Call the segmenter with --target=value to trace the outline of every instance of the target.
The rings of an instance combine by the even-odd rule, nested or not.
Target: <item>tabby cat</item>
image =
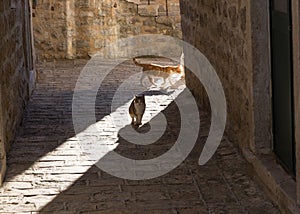
[[[146,105],[145,100],[145,96],[143,95],[136,95],[131,103],[130,107],[129,108],[129,113],[132,119],[131,125],[141,125],[142,123],[142,118],[145,111]]]

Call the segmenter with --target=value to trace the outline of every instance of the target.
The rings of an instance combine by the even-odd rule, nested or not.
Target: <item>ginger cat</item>
[[[161,65],[152,63],[150,64],[146,64],[140,63],[134,58],[133,60],[135,64],[143,68],[143,72],[142,76],[140,80],[141,85],[145,85],[142,83],[147,76],[151,84],[156,85],[154,81],[155,78],[163,78],[163,85],[167,84],[166,83],[166,80],[170,80],[169,81],[172,87],[173,85],[173,84],[170,77],[174,74],[181,74],[183,77],[183,66],[179,64],[177,66],[167,65]]]

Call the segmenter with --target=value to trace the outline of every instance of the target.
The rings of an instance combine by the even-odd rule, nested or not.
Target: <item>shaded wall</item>
[[[270,20],[270,1],[264,0],[226,0],[222,1],[212,0],[191,1],[185,0],[180,0],[181,4],[183,38],[198,48],[211,62],[215,68],[223,84],[227,98],[228,110],[227,136],[234,142],[239,145],[244,156],[253,167],[256,172],[255,176],[263,183],[272,199],[276,202],[283,213],[300,213],[300,200],[299,163],[296,167],[297,175],[295,180],[281,165],[273,151],[272,126],[272,92],[271,88],[272,82],[271,77],[272,71],[271,67]],[[299,70],[299,21],[300,8],[298,0],[292,0],[291,12],[293,25],[291,25],[293,49],[293,70],[294,92],[294,111],[296,158],[296,163],[300,162],[299,151],[299,102],[298,83],[300,79]],[[201,85],[194,79],[192,74],[186,73],[187,82],[203,108],[209,109],[208,101]]]
[[[210,61],[216,70],[223,85],[226,97],[228,113],[227,128],[228,136],[230,136],[231,140],[241,145],[248,146],[253,136],[253,121],[252,80],[252,64],[250,17],[250,8],[249,1],[226,0],[226,1],[209,0],[197,1],[181,0],[182,25],[183,39],[198,48]],[[189,73],[186,76],[187,85],[191,88],[194,94],[204,108],[209,109],[208,100],[204,97],[205,93],[199,82]]]
[[[28,1],[18,1],[4,0],[0,2],[0,45],[1,49],[0,56],[0,68],[1,72],[0,81],[0,133],[1,147],[0,145],[1,170],[0,174],[1,178],[1,183],[5,170],[5,155],[9,148],[11,143],[14,138],[17,129],[21,121],[23,112],[34,84],[34,77],[32,51],[31,47],[29,5]]]

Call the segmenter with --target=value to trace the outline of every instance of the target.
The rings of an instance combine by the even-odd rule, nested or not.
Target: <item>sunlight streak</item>
[[[177,97],[180,95],[185,88],[185,84],[181,84],[177,89],[167,89],[162,91],[158,88],[152,87],[148,90],[143,89],[141,92],[147,93],[146,99],[147,105],[145,114],[143,120],[143,125],[150,123],[151,129],[143,136],[132,129],[130,125],[130,118],[128,113],[128,109],[134,94],[138,92],[131,87],[135,87],[130,79],[122,83],[115,93],[113,101],[111,105],[112,112],[93,124],[90,125],[75,136],[68,139],[53,150],[37,160],[29,168],[5,182],[0,194],[11,198],[13,196],[18,202],[35,204],[35,209],[41,210],[55,198],[64,191],[70,188],[77,181],[87,173],[95,163],[112,151],[118,146],[118,140],[119,136],[129,139],[130,143],[143,145],[153,143],[163,134],[167,124],[160,123],[165,120],[164,116],[161,112]],[[157,134],[157,138],[150,138],[154,134],[147,136],[148,132]],[[143,139],[143,142],[131,142],[136,139]],[[138,79],[140,74],[132,77]],[[160,93],[151,94],[158,91]]]

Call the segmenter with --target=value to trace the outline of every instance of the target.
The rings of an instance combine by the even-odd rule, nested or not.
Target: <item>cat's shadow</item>
[[[149,122],[146,123],[140,126],[132,124],[130,124],[131,126],[136,132],[141,133],[146,133],[150,131],[151,130],[151,126]]]

